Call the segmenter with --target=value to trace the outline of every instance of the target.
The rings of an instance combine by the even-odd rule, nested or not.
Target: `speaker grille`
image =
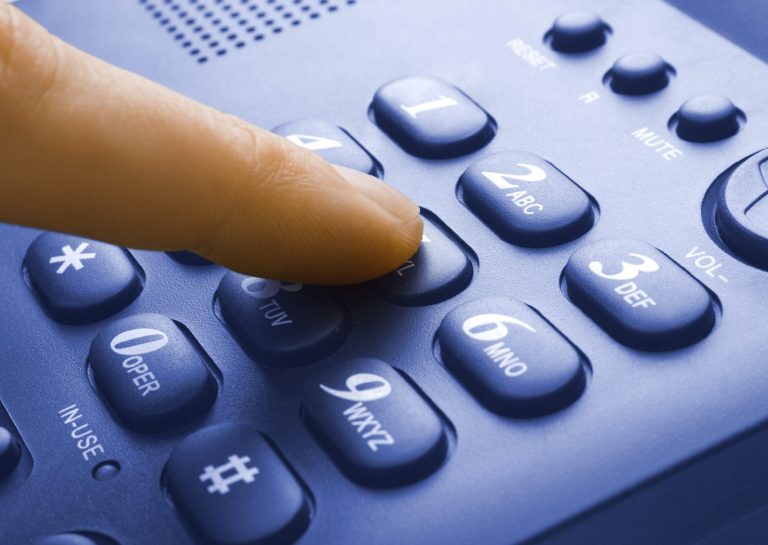
[[[193,59],[202,64],[286,31],[335,12],[342,6],[352,6],[360,0],[137,0],[144,8]]]

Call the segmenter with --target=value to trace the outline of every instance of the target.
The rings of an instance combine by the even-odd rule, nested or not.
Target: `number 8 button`
[[[690,345],[704,338],[713,327],[715,319],[714,306],[709,292],[680,266],[660,251],[644,242],[628,239],[605,239],[582,248],[572,255],[565,268],[564,275],[568,293],[573,302],[621,343],[634,348],[650,351],[670,350]]]

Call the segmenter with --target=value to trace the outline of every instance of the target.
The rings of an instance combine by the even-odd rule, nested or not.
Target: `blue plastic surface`
[[[215,294],[225,271],[218,267],[188,267],[161,253],[130,251],[146,277],[142,293],[126,308],[103,322],[76,326],[58,324],[44,312],[21,272],[24,256],[38,232],[13,226],[0,228],[3,368],[0,421],[23,442],[19,466],[0,487],[0,543],[27,544],[48,535],[87,531],[107,535],[121,545],[193,544],[191,535],[162,486],[161,474],[171,452],[186,436],[206,426],[245,421],[270,437],[313,499],[312,519],[298,544],[464,544],[690,544],[718,533],[742,543],[765,543],[765,526],[755,522],[768,503],[767,433],[768,379],[764,341],[768,337],[766,272],[733,256],[718,239],[701,207],[710,185],[730,166],[767,146],[768,114],[765,103],[768,66],[666,4],[654,0],[442,1],[360,0],[354,5],[310,3],[317,18],[306,17],[300,25],[284,24],[273,8],[254,32],[236,30],[248,44],[220,55],[209,45],[195,55],[182,43],[199,35],[161,1],[149,9],[137,0],[23,0],[20,5],[60,36],[90,52],[269,129],[296,118],[320,118],[349,131],[383,166],[386,181],[404,192],[446,224],[475,262],[471,284],[451,299],[433,305],[407,308],[389,303],[368,286],[332,290],[349,318],[345,342],[329,356],[299,368],[270,367],[250,356],[217,313]],[[440,469],[408,486],[372,490],[348,479],[303,424],[300,402],[336,366],[356,357],[377,358],[404,372],[450,423],[453,443]],[[534,307],[588,358],[592,372],[582,396],[565,409],[543,417],[521,419],[499,416],[485,407],[440,361],[434,335],[445,316],[458,305],[489,296],[512,296]],[[660,248],[716,296],[723,310],[710,334],[691,346],[659,354],[630,349],[615,340],[564,296],[559,278],[571,254],[591,241],[627,236]],[[86,360],[91,341],[111,320],[145,312],[160,313],[185,325],[222,373],[218,399],[200,421],[150,437],[132,432],[118,422],[88,379]],[[599,203],[600,218],[581,239],[546,248],[526,248],[505,243],[456,198],[455,185],[472,160],[508,149],[527,150],[549,160]],[[483,149],[455,159],[425,160],[407,153],[371,120],[368,109],[377,90],[387,82],[413,75],[435,76],[464,91],[496,120],[497,134]],[[667,123],[685,100],[705,93],[726,96],[745,112],[747,121],[733,137],[705,144],[683,141]],[[677,69],[677,76],[660,92],[638,98],[614,94],[601,80],[618,57],[641,48],[656,51]],[[604,45],[585,53],[561,55],[543,40],[556,16],[586,8],[599,15],[613,30]],[[96,439],[103,453],[85,457],[60,412],[67,409],[80,431]],[[122,470],[110,480],[94,480],[93,467],[106,460],[118,460]],[[177,41],[161,19],[168,18],[186,37]]]

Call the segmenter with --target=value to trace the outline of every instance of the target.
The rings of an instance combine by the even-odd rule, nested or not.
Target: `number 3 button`
[[[563,408],[577,399],[584,389],[586,382],[585,364],[579,351],[557,330],[529,306],[515,300],[503,298],[489,298],[475,301],[461,306],[449,313],[442,322],[437,335],[443,362],[488,408],[503,415],[527,417],[550,413]]]
[[[708,291],[682,268],[660,251],[644,242],[628,239],[605,239],[582,248],[572,255],[565,268],[564,275],[568,293],[573,302],[621,343],[634,348],[650,351],[670,350],[690,345],[704,338],[714,326],[715,316],[712,299]]]

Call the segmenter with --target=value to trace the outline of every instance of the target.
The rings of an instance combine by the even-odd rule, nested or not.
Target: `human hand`
[[[0,3],[0,221],[75,234],[130,247],[157,250],[189,250],[244,274],[290,281],[325,284],[343,284],[363,281],[389,272],[414,254],[421,240],[422,226],[418,207],[390,186],[365,174],[326,163],[316,155],[266,131],[194,101],[136,75],[110,65],[60,41],[16,8]]]

